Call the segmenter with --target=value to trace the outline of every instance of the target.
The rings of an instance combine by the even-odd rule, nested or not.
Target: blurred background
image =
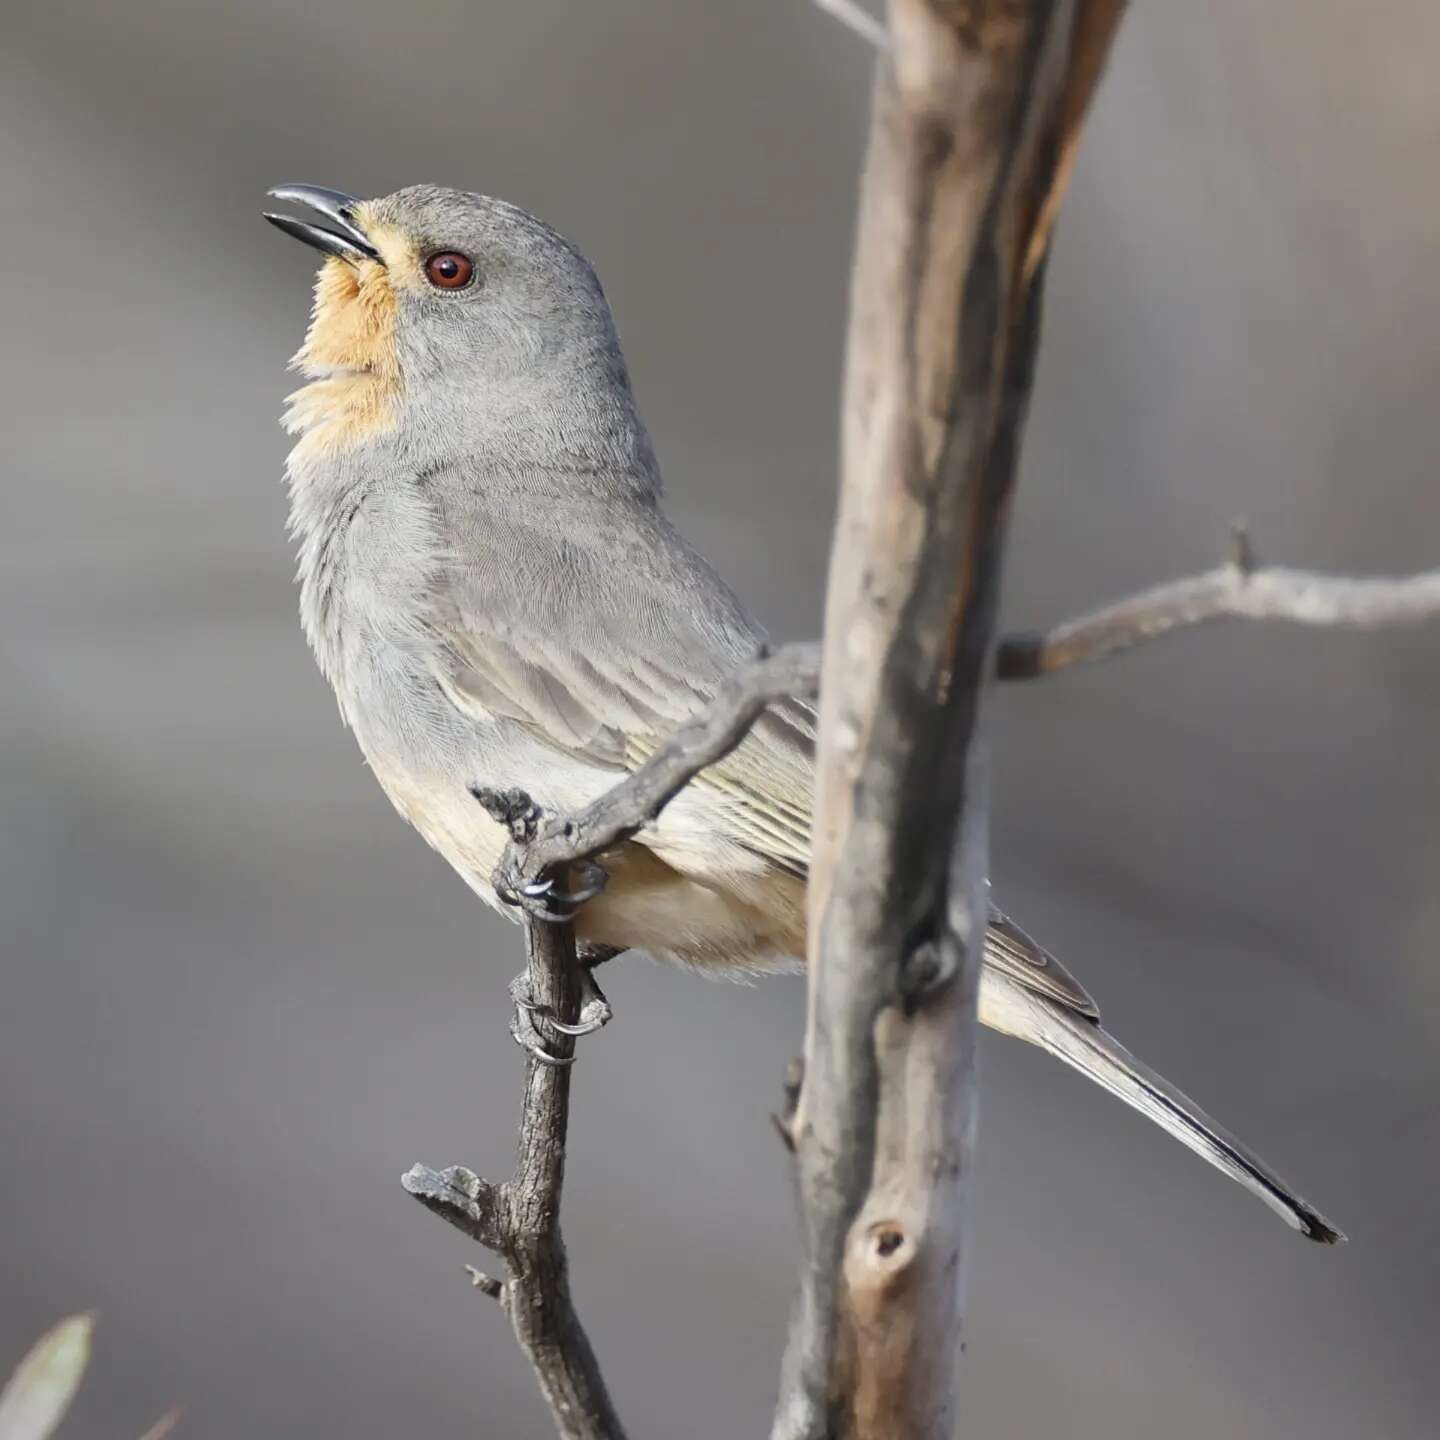
[[[678,520],[783,638],[816,634],[832,513],[845,284],[870,62],[858,40],[799,0],[719,6],[649,0],[379,3],[51,2],[9,10],[0,55],[0,425],[0,1373],[61,1313],[98,1307],[97,1360],[64,1435],[79,1440],[135,1435],[175,1399],[188,1437],[551,1433],[501,1313],[469,1287],[462,1265],[482,1254],[403,1195],[397,1178],[415,1160],[507,1172],[523,1067],[505,1031],[518,942],[391,811],[339,721],[296,625],[277,418],[305,321],[313,256],[260,222],[265,187],[296,179],[372,194],[427,180],[506,195],[570,233],[605,277]],[[1440,1327],[1439,1060],[1440,636],[1234,628],[1191,634],[1113,664],[997,694],[996,894],[1091,985],[1113,1030],[1273,1161],[1353,1237],[1324,1252],[1146,1123],[1038,1053],[988,1036],[965,1435],[1430,1437]],[[1428,568],[1440,559],[1440,291],[1440,33],[1418,2],[1139,4],[1124,26],[1059,234],[1008,575],[1008,623],[1039,625],[1218,559],[1232,519],[1248,516],[1262,558],[1360,573]],[[802,1032],[802,985],[715,986],[629,958],[606,982],[619,1016],[579,1067],[566,1219],[578,1300],[632,1434],[725,1437],[765,1434],[792,1282],[795,1240],[789,1166],[766,1121]]]

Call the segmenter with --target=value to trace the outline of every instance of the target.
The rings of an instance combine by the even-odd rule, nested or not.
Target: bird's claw
[[[591,975],[585,971],[584,996],[577,1022],[571,1025],[552,1016],[546,1017],[552,1028],[573,1037],[581,1037],[598,1031],[613,1018],[613,1009]]]
[[[553,1066],[567,1066],[573,1063],[575,1056],[559,1057],[548,1049],[545,1028],[573,1038],[585,1036],[602,1028],[613,1016],[612,1008],[587,967],[581,974],[582,1002],[577,1021],[573,1023],[560,1020],[551,1007],[536,1002],[530,992],[528,976],[524,971],[511,982],[510,992],[516,1009],[509,1029],[513,1039],[539,1062]]]
[[[568,1067],[574,1063],[576,1056],[561,1057],[545,1049],[543,1038],[525,1010],[517,1010],[511,1020],[510,1029],[511,1038],[537,1062],[552,1067]]]
[[[597,863],[589,859],[573,862],[570,868],[580,881],[578,888],[571,890],[558,889],[553,876],[543,876],[532,880],[508,879],[496,887],[501,899],[523,910],[526,914],[550,923],[562,923],[573,918],[573,911],[600,894],[608,881],[608,873]]]

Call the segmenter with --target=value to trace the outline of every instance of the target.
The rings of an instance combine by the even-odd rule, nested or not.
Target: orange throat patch
[[[287,431],[303,436],[290,455],[292,465],[336,451],[350,449],[395,427],[401,379],[395,340],[396,300],[385,265],[370,260],[354,264],[332,257],[326,259],[317,277],[311,321],[304,343],[290,363],[312,381],[289,397],[282,423]]]

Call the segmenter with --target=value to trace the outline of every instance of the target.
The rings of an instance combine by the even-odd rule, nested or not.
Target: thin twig
[[[884,23],[865,9],[855,0],[813,0],[816,6],[834,18],[877,50],[883,52],[890,48],[890,39],[888,31]]]
[[[1440,616],[1440,569],[1400,578],[1350,578],[1285,567],[1256,567],[1246,551],[1235,560],[1197,575],[1163,584],[1042,633],[1006,637],[997,654],[997,677],[1003,680],[1031,679],[1108,657],[1173,632],[1226,619],[1282,621],[1314,626],[1371,628],[1417,622]]]
[[[528,1062],[516,1170],[511,1179],[496,1187],[461,1166],[438,1172],[418,1164],[402,1178],[403,1187],[424,1205],[505,1260],[508,1274],[500,1283],[483,1276],[474,1283],[501,1300],[519,1342],[529,1358],[562,1440],[624,1440],[624,1430],[611,1402],[593,1352],[573,1306],[560,1224],[571,1067],[542,1063],[533,1057]],[[580,1007],[579,968],[572,925],[547,923],[526,917],[527,973],[532,1000],[567,1023],[575,1023]],[[568,1060],[573,1054],[574,1039],[558,1030],[546,1034],[546,1046],[557,1059]]]

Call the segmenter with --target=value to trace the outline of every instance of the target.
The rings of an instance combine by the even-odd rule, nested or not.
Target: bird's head
[[[491,197],[430,186],[409,187],[379,199],[360,200],[335,190],[299,184],[277,186],[271,196],[314,213],[318,221],[266,213],[273,225],[326,255],[317,280],[310,328],[293,363],[313,381],[292,397],[286,425],[303,435],[291,465],[391,438],[419,458],[432,451],[491,450],[522,462],[527,433],[547,432],[560,452],[585,452],[638,426],[608,305],[589,262],[566,239],[522,209]]]

